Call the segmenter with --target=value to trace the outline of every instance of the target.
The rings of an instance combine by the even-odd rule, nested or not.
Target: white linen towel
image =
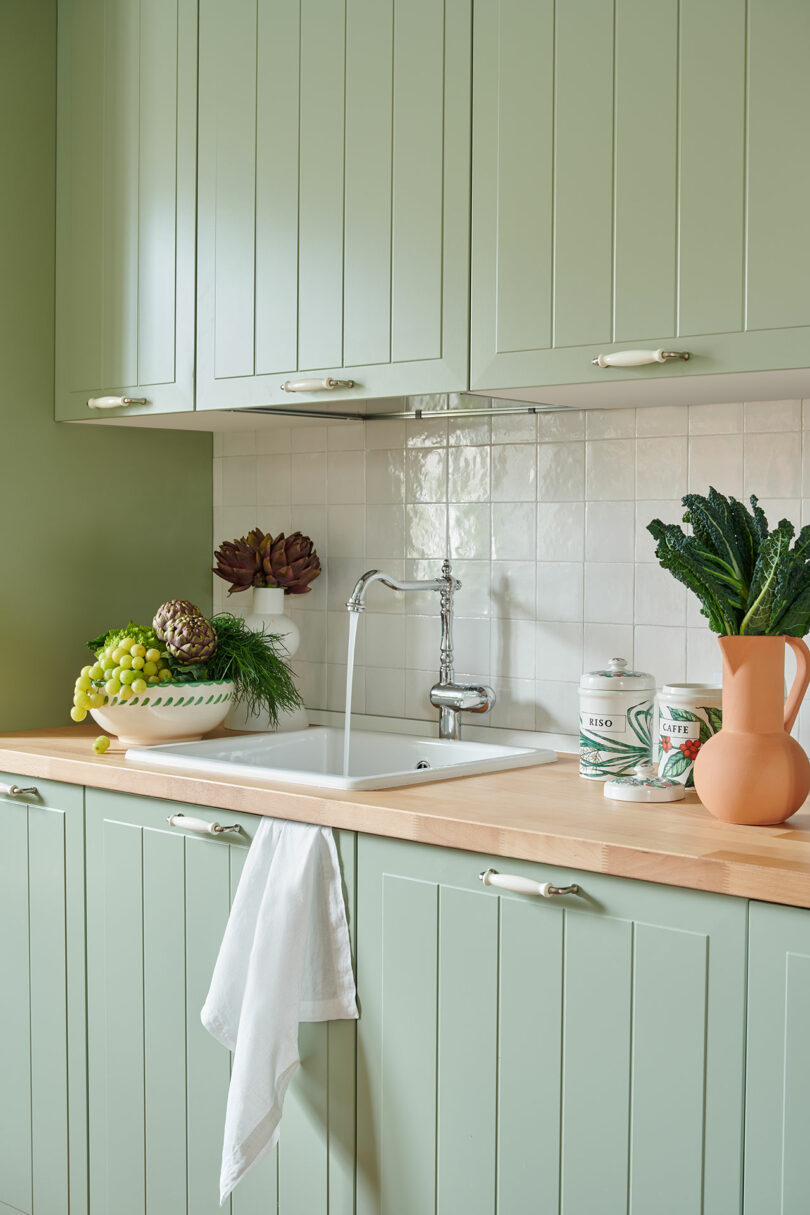
[[[298,1022],[357,1018],[356,993],[338,857],[331,829],[264,817],[257,828],[236,894],[201,1017],[204,1027],[234,1054],[227,1104],[220,1184],[221,1206],[241,1178],[270,1151],[277,1141],[285,1092],[299,1061],[298,1050]]]

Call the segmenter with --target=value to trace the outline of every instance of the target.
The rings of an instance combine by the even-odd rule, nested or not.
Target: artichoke
[[[182,664],[194,664],[205,663],[216,651],[218,638],[215,628],[201,614],[179,614],[171,617],[165,626],[165,644],[170,655]]]
[[[173,618],[180,615],[195,616],[202,616],[201,612],[194,604],[184,600],[172,600],[166,602],[159,607],[153,620],[153,629],[161,641],[166,641],[166,630],[169,623]]]
[[[223,543],[215,554],[216,566],[213,572],[231,584],[229,594],[252,587],[282,588],[289,594],[303,594],[310,590],[310,584],[321,572],[319,557],[311,539],[298,531],[286,538],[283,532],[274,538],[256,528],[240,539]]]

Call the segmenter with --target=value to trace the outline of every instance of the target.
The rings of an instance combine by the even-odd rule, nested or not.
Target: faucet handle
[[[486,685],[463,685],[455,683],[443,683],[439,682],[432,687],[430,693],[431,704],[435,707],[452,709],[459,711],[481,713],[489,711],[496,702],[495,690]]]

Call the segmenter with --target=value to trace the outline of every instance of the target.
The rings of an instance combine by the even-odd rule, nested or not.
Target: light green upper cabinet
[[[454,851],[361,835],[358,846],[357,977],[361,1011],[358,1034],[358,1215],[412,1215],[435,1210],[466,1215],[621,1212],[646,1215],[739,1215],[741,1203],[744,1000],[747,904],[742,900]],[[481,885],[477,874],[490,865],[501,872],[559,883],[581,882],[583,895],[547,899],[505,894]]]
[[[804,52],[810,40],[810,6],[789,0],[507,0],[476,0],[474,36],[471,388],[478,390],[625,379],[806,367],[810,340],[810,230],[805,203],[810,192],[810,159],[802,154],[810,112],[810,83]],[[616,346],[691,350],[691,361],[609,372],[592,366],[592,357],[610,351]]]
[[[465,389],[468,373],[471,0],[200,0],[197,407],[210,409],[272,404],[318,404],[324,399],[361,398]],[[300,394],[282,391],[284,380],[326,377],[355,380],[356,388]]]
[[[87,973],[89,1065],[90,1215],[217,1215],[219,1211],[219,1177],[231,1055],[205,1031],[199,1019],[241,871],[258,818],[88,788],[87,793]],[[322,1215],[352,1215],[354,1202],[354,1104],[355,1022],[302,1025],[298,1041],[302,1061],[286,1096],[280,1144],[241,1183],[223,1209],[229,1215]],[[241,826],[241,834],[201,835],[168,826],[167,817],[178,813]],[[354,884],[354,835],[337,833],[352,925]]]
[[[86,1211],[87,1169],[84,961],[83,789],[0,773],[0,976],[0,1213],[11,1215],[66,1215]],[[17,787],[16,796],[5,791]]]
[[[87,400],[102,397],[146,398],[148,405],[111,409],[111,414],[193,410],[194,342],[197,0],[59,0],[58,21],[57,248],[56,289],[56,419],[66,420],[94,417]]]
[[[746,1092],[745,1215],[801,1215],[810,1210],[810,1158],[808,1154],[808,1097],[810,1082],[810,910],[752,903],[750,909]]]

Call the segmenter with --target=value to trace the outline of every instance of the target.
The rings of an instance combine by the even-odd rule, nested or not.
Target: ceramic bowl
[[[146,692],[123,702],[117,697],[108,698],[103,707],[90,710],[91,716],[107,734],[115,735],[123,745],[150,745],[176,741],[195,741],[222,724],[231,706],[235,691],[234,681],[219,680],[157,685],[149,685]]]

